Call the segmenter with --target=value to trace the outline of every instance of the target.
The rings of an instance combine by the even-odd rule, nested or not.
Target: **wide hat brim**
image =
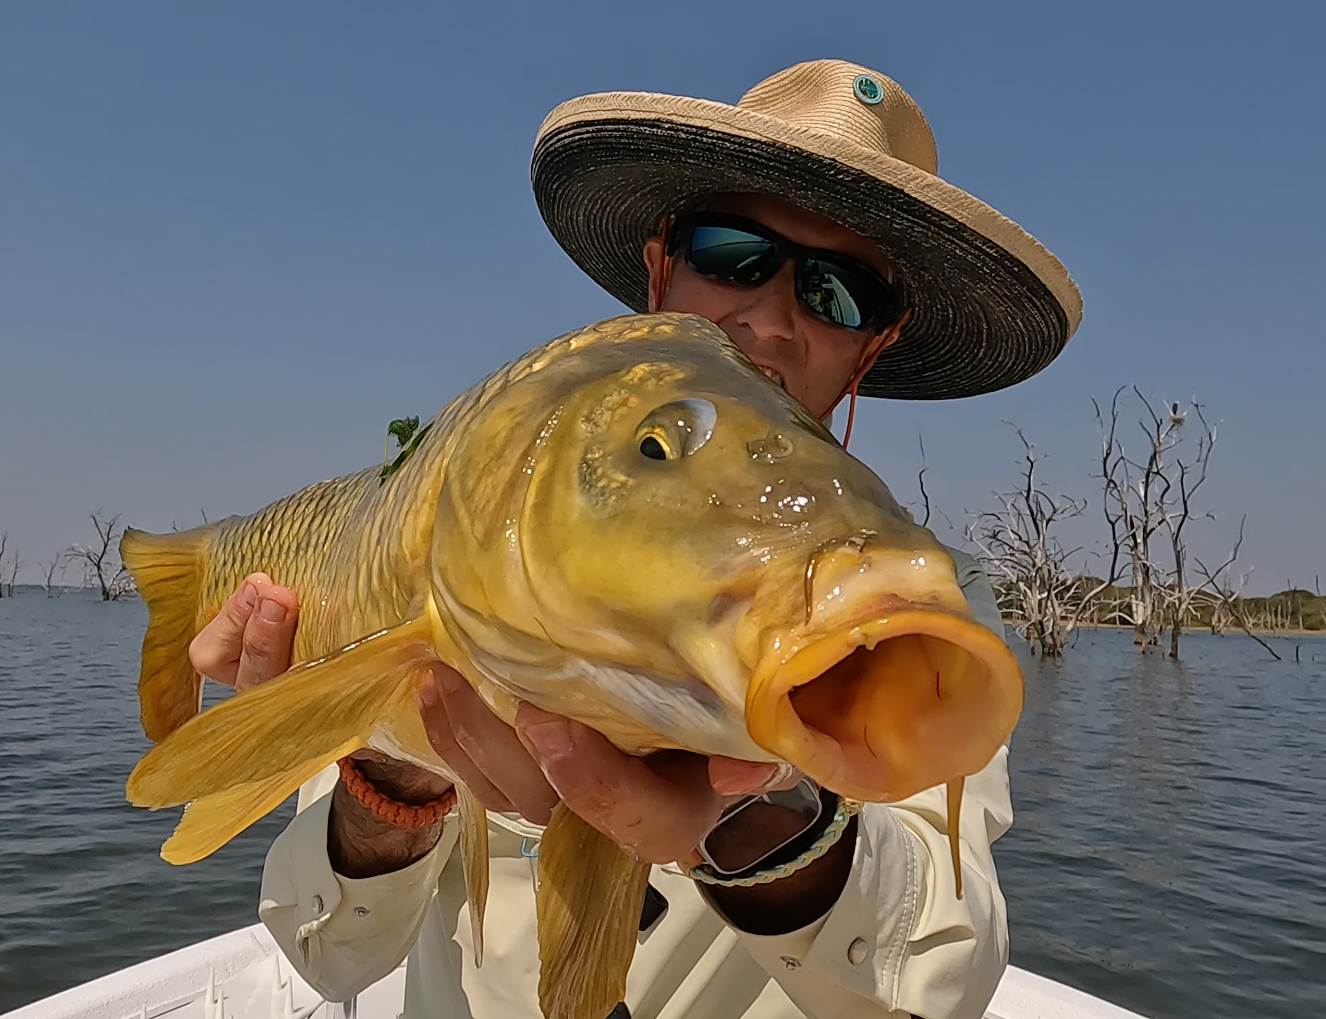
[[[531,170],[536,202],[552,234],[573,260],[603,287],[638,313],[648,310],[648,276],[642,258],[643,242],[657,231],[663,216],[707,195],[736,192],[770,194],[830,218],[878,241],[893,258],[912,314],[899,339],[882,354],[858,387],[862,395],[917,399],[957,398],[992,392],[1016,384],[1039,372],[1059,354],[1081,320],[1081,298],[1065,268],[1029,234],[980,200],[909,163],[855,144],[851,140],[722,103],[653,93],[608,93],[580,97],[558,106],[543,123],[536,140]]]

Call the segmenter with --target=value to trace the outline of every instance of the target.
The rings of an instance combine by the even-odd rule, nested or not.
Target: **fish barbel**
[[[150,808],[189,804],[161,855],[175,864],[199,860],[258,819],[329,763],[366,746],[456,779],[427,741],[415,698],[431,662],[458,669],[492,709],[510,724],[521,699],[591,725],[631,754],[671,748],[758,761],[786,761],[845,797],[887,803],[947,781],[955,869],[961,780],[985,766],[1011,732],[1022,704],[1021,672],[1000,638],[972,618],[946,551],[816,419],[752,365],[717,327],[698,316],[664,314],[615,318],[562,337],[507,365],[438,412],[412,455],[385,480],[376,468],[311,486],[255,513],[168,536],[127,531],[120,551],[150,611],[139,685],[143,727],[155,742],[127,780],[129,800]],[[541,843],[537,903],[541,968],[540,1004],[549,1019],[601,1019],[622,998],[648,867],[559,805]],[[199,713],[200,680],[189,663],[188,644],[245,576],[259,570],[295,590],[301,608],[293,655],[305,665]],[[458,783],[462,851],[478,956],[487,883],[487,833],[482,806]]]

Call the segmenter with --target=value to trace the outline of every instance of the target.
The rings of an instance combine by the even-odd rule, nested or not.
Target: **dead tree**
[[[94,582],[99,587],[103,601],[115,600],[134,588],[125,567],[118,559],[117,548],[121,531],[118,525],[119,515],[103,519],[101,511],[91,511],[90,516],[97,534],[97,542],[87,546],[72,546],[67,553],[68,561],[82,563],[84,574],[84,586],[91,586]]]
[[[16,547],[10,557],[10,570],[8,584],[8,596],[14,597],[17,576],[21,563],[19,549]],[[0,587],[4,586],[2,573],[0,575]],[[0,568],[4,562],[0,559]]]
[[[1207,479],[1217,431],[1207,421],[1202,407],[1193,401],[1186,410],[1175,402],[1161,412],[1134,386],[1131,391],[1144,409],[1138,422],[1144,442],[1142,458],[1130,456],[1120,435],[1121,400],[1127,387],[1120,387],[1111,402],[1108,422],[1100,406],[1093,401],[1102,439],[1100,477],[1104,487],[1104,516],[1116,541],[1122,548],[1130,581],[1130,621],[1134,628],[1134,642],[1144,648],[1156,645],[1165,629],[1170,629],[1170,656],[1178,658],[1180,636],[1204,585],[1193,586],[1190,582],[1186,527],[1194,517],[1193,497]],[[1191,431],[1190,416],[1200,424],[1195,447],[1185,444]]]
[[[1169,657],[1179,658],[1179,642],[1186,621],[1203,586],[1192,586],[1189,581],[1188,554],[1184,530],[1193,515],[1192,501],[1195,494],[1207,480],[1210,460],[1217,438],[1216,429],[1207,422],[1201,406],[1194,400],[1191,404],[1191,412],[1200,424],[1195,453],[1189,461],[1177,454],[1178,439],[1168,447],[1174,452],[1172,463],[1163,465],[1164,484],[1158,501],[1165,530],[1169,538],[1172,561],[1171,575],[1164,591],[1168,605],[1170,636]],[[1162,449],[1169,436],[1174,436],[1187,426],[1189,412],[1180,410],[1179,404],[1172,403],[1163,421],[1143,397],[1143,403],[1151,419],[1148,435],[1154,449]]]
[[[1054,532],[1059,521],[1083,514],[1087,504],[1065,495],[1051,496],[1035,476],[1040,456],[1021,430],[1014,428],[1024,448],[1019,489],[996,496],[1000,509],[980,513],[966,530],[967,540],[978,549],[978,557],[993,576],[1001,608],[1014,616],[1016,631],[1045,658],[1061,655],[1069,634],[1078,624],[1086,608],[1113,579],[1113,567],[1108,580],[1089,587],[1069,567],[1069,559],[1081,550],[1064,548]]]
[[[19,548],[15,547],[7,553],[8,541],[8,536],[5,532],[0,534],[0,597],[13,597],[15,592],[17,576],[22,564]],[[9,574],[6,580],[6,570]]]
[[[1131,582],[1130,601],[1130,620],[1134,628],[1134,643],[1143,646],[1155,644],[1158,638],[1160,572],[1151,556],[1151,540],[1164,523],[1157,501],[1164,484],[1162,449],[1152,448],[1150,456],[1144,461],[1133,460],[1128,456],[1119,433],[1120,401],[1127,387],[1121,387],[1114,395],[1107,425],[1098,402],[1092,400],[1102,437],[1101,476],[1105,490],[1104,513],[1107,524],[1125,552]]]
[[[67,552],[60,552],[44,563],[45,573],[44,589],[47,597],[58,597],[60,590],[60,586],[56,581],[57,570],[62,580],[69,561]]]

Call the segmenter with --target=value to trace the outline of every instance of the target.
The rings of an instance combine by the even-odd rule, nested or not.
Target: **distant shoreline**
[[[1298,638],[1311,637],[1326,638],[1326,629],[1306,629],[1270,630],[1251,628],[1251,632],[1260,637]],[[1196,625],[1184,628],[1184,635],[1199,634],[1247,636],[1239,627],[1229,627],[1217,634],[1212,634],[1208,626]],[[56,585],[54,597],[83,593],[98,594],[97,589],[93,587],[62,585]],[[16,584],[14,594],[4,596],[0,603],[19,594],[47,594],[43,584]],[[1132,625],[1101,623],[1081,622],[1075,628],[1080,629],[1131,630]],[[142,600],[136,591],[125,593],[115,600],[136,602]],[[1004,623],[1008,626],[1015,626],[1018,620],[1005,618]]]
[[[1260,637],[1326,637],[1326,630],[1303,629],[1279,630],[1267,630],[1251,628],[1251,632]],[[1194,626],[1184,628],[1183,635],[1202,634],[1218,636],[1246,636],[1243,630],[1237,627],[1229,627],[1218,633],[1212,634],[1210,628],[1205,626]],[[1076,629],[1133,630],[1132,625],[1082,622],[1077,624]],[[1016,625],[1016,620],[1004,619],[1005,625]]]

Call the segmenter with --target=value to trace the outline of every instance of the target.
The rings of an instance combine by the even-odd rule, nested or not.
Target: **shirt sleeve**
[[[297,814],[268,851],[262,877],[258,915],[295,969],[326,1001],[346,1001],[399,966],[413,946],[442,871],[457,840],[457,825],[447,823],[437,845],[425,856],[401,870],[371,878],[353,879],[334,873],[328,856],[327,837],[331,799],[330,791]]]
[[[860,814],[854,863],[842,895],[827,915],[804,929],[770,938],[737,932],[750,954],[783,988],[791,1000],[811,1019],[859,1019],[913,1014],[931,1019],[980,1019],[1006,969],[1008,952],[1006,909],[990,847],[1013,823],[1005,746],[983,770],[965,781],[960,827],[963,897],[958,900],[951,862],[945,788],[935,787],[894,805],[867,804]],[[977,619],[1003,637],[1004,631],[993,590],[979,562],[953,549],[959,582]]]

